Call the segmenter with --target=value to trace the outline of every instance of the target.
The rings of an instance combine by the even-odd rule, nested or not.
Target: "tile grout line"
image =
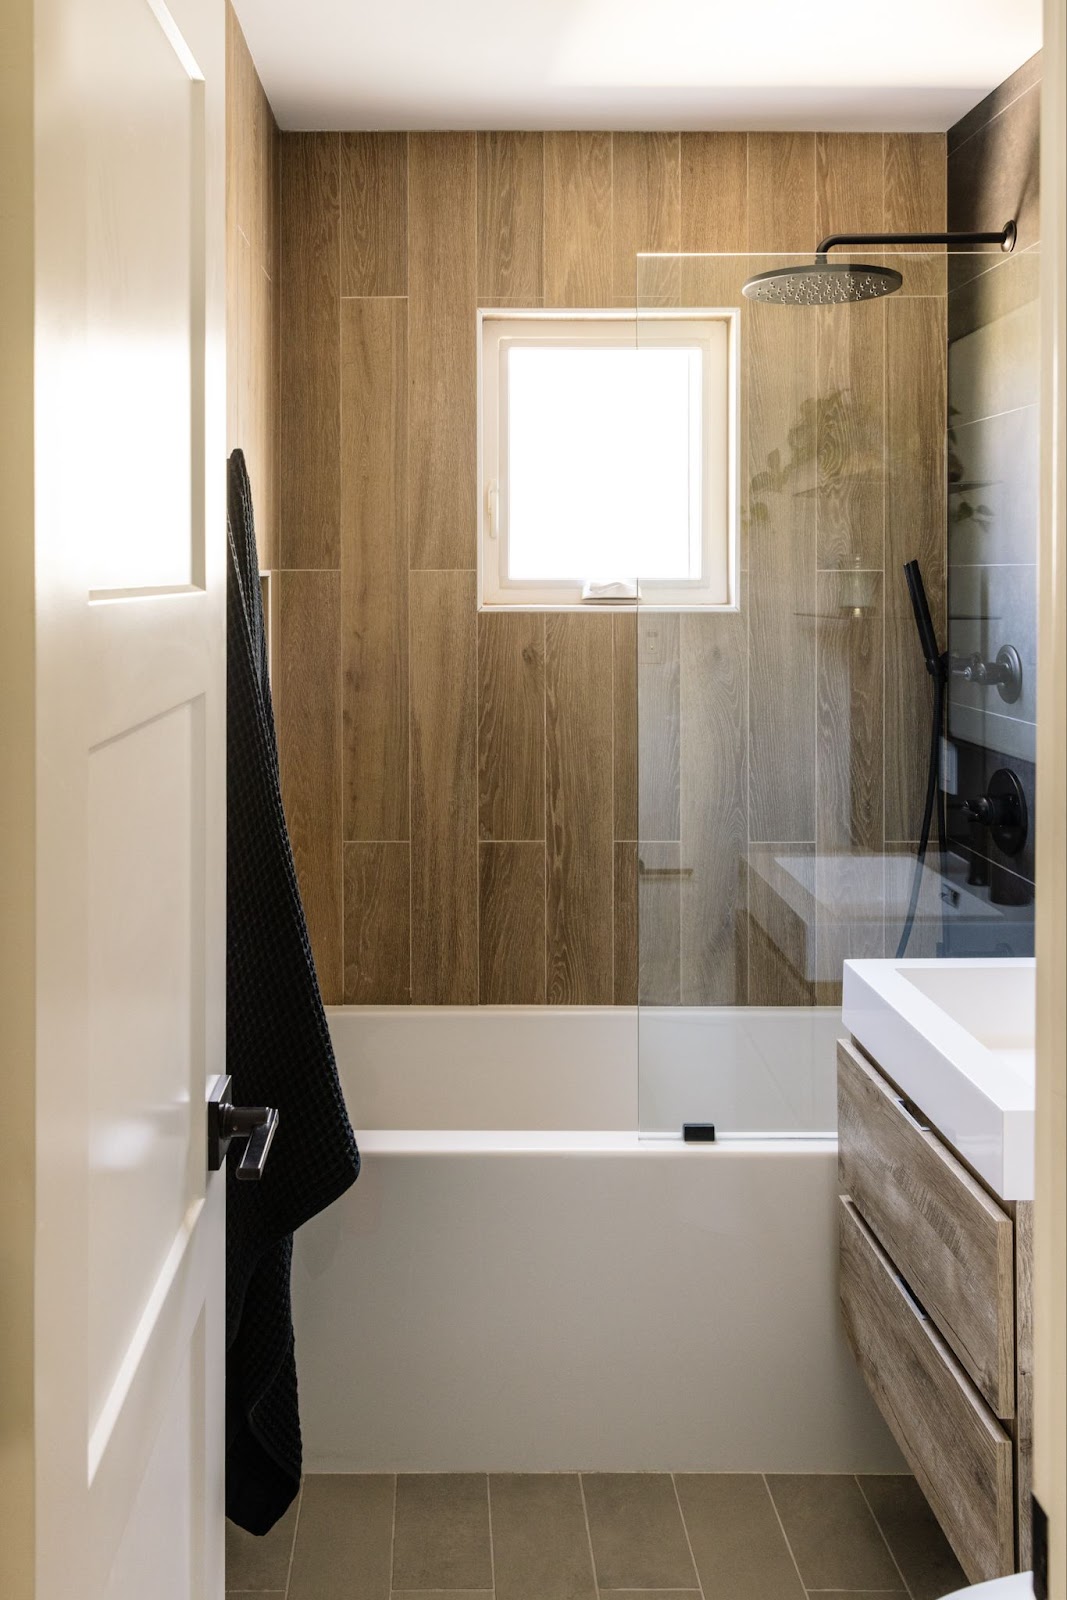
[[[593,1588],[598,1597],[601,1593],[592,1540],[584,1487],[584,1474],[580,1471],[577,1475],[585,1525],[593,1580]]]
[[[809,1592],[804,1582],[795,1553],[787,1534],[780,1513],[769,1485],[767,1473],[761,1473],[760,1476],[779,1527],[789,1555],[795,1569],[800,1586],[806,1597]]]
[[[701,1600],[705,1600],[702,1579],[696,1561],[686,1520],[678,1492],[675,1473],[671,1472],[670,1477],[671,1485],[686,1541]]]
[[[893,1550],[877,1516],[867,1496],[862,1483],[858,1474],[853,1474],[854,1479],[862,1499],[883,1542],[903,1586],[904,1592],[909,1600],[913,1600],[911,1589],[897,1561]]]
[[[284,1589],[284,1598],[288,1600],[292,1573],[295,1557],[302,1505],[304,1482],[302,1477],[297,1499],[297,1509],[292,1542]]]

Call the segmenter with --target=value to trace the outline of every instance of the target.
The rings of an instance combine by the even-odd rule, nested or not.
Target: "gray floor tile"
[[[487,1589],[492,1587],[492,1560],[490,1550],[487,1481],[484,1474],[398,1475],[393,1564],[394,1590]]]
[[[901,1588],[901,1578],[879,1529],[854,1477],[827,1475],[773,1475],[767,1481],[803,1581],[809,1590],[891,1590]]]
[[[658,1589],[654,1590],[644,1589],[616,1590],[600,1589],[599,1600],[701,1600],[700,1590]]]
[[[394,1591],[392,1600],[492,1600],[493,1593],[492,1589],[464,1590],[447,1589],[430,1591]]]
[[[226,1523],[226,1583],[228,1592],[257,1592],[284,1591],[288,1582],[290,1558],[297,1521],[299,1496],[283,1517],[267,1535],[260,1537],[250,1534],[230,1522]]]
[[[582,1474],[597,1579],[601,1589],[685,1589],[695,1587],[697,1582],[672,1481],[667,1474]]]
[[[705,1600],[794,1600],[803,1600],[805,1595],[763,1476],[750,1474],[695,1475],[676,1474],[675,1481]]]
[[[285,1592],[280,1590],[265,1591],[261,1590],[240,1590],[226,1589],[226,1600],[286,1600]]]
[[[936,1600],[965,1586],[967,1580],[915,1479],[909,1475],[863,1476],[859,1481],[914,1600]]]
[[[895,1590],[859,1590],[845,1591],[841,1590],[821,1591],[811,1591],[811,1593],[818,1596],[818,1600],[909,1600],[906,1591],[902,1589]]]
[[[305,1478],[289,1591],[289,1600],[390,1600],[390,1557],[395,1483],[391,1475],[316,1475]]]
[[[597,1600],[580,1482],[576,1474],[530,1475],[524,1474],[505,1474],[489,1476],[496,1600]]]

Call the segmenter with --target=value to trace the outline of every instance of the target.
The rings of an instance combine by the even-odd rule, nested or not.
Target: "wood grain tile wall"
[[[937,135],[488,133],[281,135],[277,296],[280,307],[279,478],[280,724],[285,792],[325,998],[356,1003],[806,1003],[835,997],[830,963],[886,943],[885,881],[871,884],[873,914],[852,928],[854,881],[916,834],[927,687],[918,671],[898,567],[918,553],[939,615],[944,605],[944,261],[933,255],[908,273],[907,292],[883,304],[815,313],[743,305],[743,571],[740,615],[479,614],[476,609],[475,312],[478,305],[633,306],[636,251],[810,251],[820,233],[847,228],[944,227],[944,144]],[[655,290],[671,303],[739,303],[740,265],[670,263]],[[821,908],[808,933],[794,910],[776,924],[770,863],[780,855],[811,866],[809,892]]]
[[[277,127],[231,4],[226,6],[227,365],[227,448],[243,448],[255,498],[257,543],[261,570],[274,566],[276,515],[276,322],[277,310],[275,256]]]

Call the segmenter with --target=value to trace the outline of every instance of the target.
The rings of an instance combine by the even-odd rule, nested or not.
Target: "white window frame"
[[[739,310],[730,307],[663,311],[479,308],[477,315],[478,390],[478,604],[480,610],[632,609],[636,604],[649,609],[738,611],[739,607]],[[582,598],[582,584],[569,580],[515,580],[507,577],[507,521],[506,390],[503,380],[508,350],[515,345],[552,344],[585,347],[597,341],[618,346],[620,326],[632,328],[634,344],[699,344],[703,349],[702,578],[671,581],[641,580],[639,594],[616,604]],[[634,575],[619,573],[621,581]]]

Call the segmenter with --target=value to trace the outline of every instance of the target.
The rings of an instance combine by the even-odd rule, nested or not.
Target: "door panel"
[[[206,1095],[224,1063],[225,899],[224,9],[216,0],[37,0],[37,362],[35,375],[38,718],[38,921],[37,1600],[219,1600],[223,1591],[224,1175],[206,1173]]]

